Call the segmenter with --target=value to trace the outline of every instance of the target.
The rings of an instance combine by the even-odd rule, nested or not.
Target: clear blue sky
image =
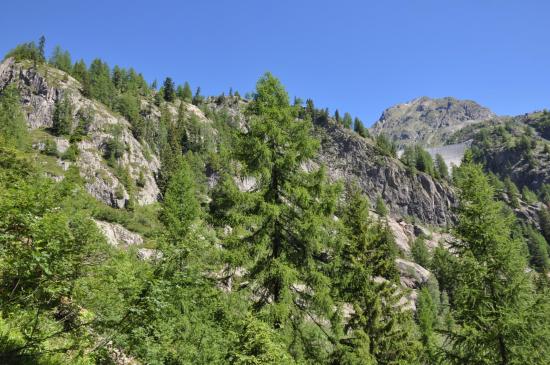
[[[74,59],[100,57],[112,65],[133,66],[150,81],[170,76],[178,83],[188,80],[194,88],[199,85],[205,94],[218,94],[232,87],[243,93],[252,90],[259,75],[268,70],[281,79],[291,96],[311,97],[317,106],[348,111],[369,124],[377,119],[384,108],[424,95],[434,97],[451,96],[475,100],[500,114],[517,114],[550,107],[550,0],[367,0],[311,1],[290,0],[128,1],[27,0],[5,2],[0,13],[0,52],[4,54],[18,43],[37,39],[42,34],[46,35],[48,51],[58,44],[69,50]]]

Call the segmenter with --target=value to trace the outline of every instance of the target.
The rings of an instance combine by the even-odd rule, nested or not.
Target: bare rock
[[[431,275],[429,271],[416,263],[399,258],[396,259],[396,264],[400,272],[401,284],[406,287],[413,289],[418,288],[423,284],[427,282]]]
[[[116,247],[126,248],[130,246],[140,245],[143,244],[143,238],[138,234],[130,231],[119,224],[96,220],[95,222],[99,228],[103,233],[110,244]]]

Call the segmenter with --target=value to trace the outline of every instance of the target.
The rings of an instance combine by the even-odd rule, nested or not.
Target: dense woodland
[[[281,82],[268,72],[262,76],[245,104],[246,128],[238,128],[214,110],[204,110],[217,124],[217,138],[205,134],[197,120],[182,117],[174,122],[162,113],[159,125],[148,125],[142,115],[140,99],[150,99],[163,110],[176,99],[204,107],[205,97],[186,83],[179,87],[168,77],[158,90],[133,69],[111,68],[98,58],[88,66],[82,61],[73,63],[69,54],[58,47],[47,61],[42,41],[20,45],[6,56],[32,63],[32,68],[48,64],[80,80],[83,95],[99,101],[130,121],[133,135],[159,153],[162,166],[157,180],[162,192],[160,203],[144,208],[134,203],[117,210],[95,200],[86,191],[77,167],[72,164],[62,181],[52,181],[37,163],[16,86],[9,86],[0,92],[0,362],[7,364],[111,364],[117,350],[140,364],[493,364],[550,364],[550,296],[548,242],[550,235],[550,214],[543,210],[542,232],[517,220],[512,210],[517,201],[548,199],[544,192],[520,191],[512,182],[484,172],[479,147],[466,154],[463,164],[450,173],[440,155],[434,160],[420,146],[407,148],[400,158],[411,174],[425,173],[454,185],[459,197],[456,224],[448,230],[457,238],[452,247],[428,250],[421,238],[412,247],[415,260],[435,275],[419,290],[415,312],[408,307],[394,259],[399,255],[385,216],[389,213],[382,200],[371,203],[358,187],[330,181],[324,167],[303,168],[318,152],[320,141],[313,135],[313,122],[330,118],[373,142],[381,155],[396,157],[396,146],[384,136],[371,137],[359,119],[315,108],[312,100],[291,102]],[[109,245],[91,218],[123,222],[152,241],[159,254],[154,260],[139,260],[131,249],[121,250]],[[89,118],[84,112],[74,122],[67,98],[57,102],[50,134],[68,136],[72,142],[86,137]],[[123,150],[115,130],[103,158],[116,170]],[[255,177],[255,188],[244,192],[235,183],[234,175]],[[52,145],[41,152],[71,161],[79,149],[70,147],[61,157]],[[210,190],[205,182],[208,168],[220,174],[219,182]],[[520,140],[517,148],[531,149],[531,142]],[[129,190],[141,182],[126,178]],[[241,100],[239,93],[231,91],[228,97]]]

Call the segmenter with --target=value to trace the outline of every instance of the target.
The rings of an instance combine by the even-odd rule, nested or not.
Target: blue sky
[[[256,80],[268,69],[281,79],[291,96],[311,97],[317,106],[348,111],[369,124],[376,120],[385,108],[424,95],[434,97],[451,96],[475,100],[499,114],[513,115],[550,107],[550,2],[546,0],[369,0],[310,1],[290,0],[130,1],[48,1],[29,0],[4,2],[0,16],[0,53],[4,54],[18,43],[37,39],[42,34],[46,35],[48,51],[58,44],[70,51],[73,59],[83,58],[87,61],[99,56],[111,65],[132,66],[150,81],[171,76],[178,84],[188,80],[193,88],[200,85],[204,94],[218,94],[232,87],[242,93],[253,90]]]

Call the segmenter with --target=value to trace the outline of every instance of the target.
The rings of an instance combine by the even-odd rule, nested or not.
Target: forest
[[[312,100],[291,100],[282,83],[269,72],[259,78],[254,91],[242,97],[236,90],[219,97],[203,97],[199,88],[193,93],[189,84],[177,85],[168,76],[161,86],[148,84],[137,70],[109,66],[102,60],[72,62],[70,54],[59,47],[46,59],[43,39],[17,46],[4,57],[38,72],[63,75],[58,83],[77,80],[81,97],[102,105],[128,122],[132,137],[161,161],[155,177],[159,188],[159,202],[140,205],[137,192],[147,184],[145,172],[136,175],[123,163],[128,150],[121,124],[112,128],[101,152],[104,164],[122,184],[117,198],[127,197],[124,207],[110,207],[92,196],[77,162],[83,158],[82,142],[89,141],[95,110],[76,108],[67,93],[54,102],[51,126],[41,131],[46,137],[42,150],[36,150],[35,131],[29,130],[19,84],[11,83],[0,89],[0,364],[361,364],[394,365],[417,364],[542,365],[550,363],[550,261],[544,227],[550,227],[550,215],[546,209],[541,214],[542,231],[527,225],[513,213],[522,196],[514,183],[487,172],[482,138],[465,154],[462,164],[449,171],[441,155],[433,159],[421,146],[407,147],[398,161],[394,143],[384,136],[372,136],[359,119],[315,107]],[[396,259],[402,257],[388,222],[391,213],[382,198],[371,200],[358,184],[332,179],[324,165],[314,163],[322,142],[314,128],[322,123],[333,123],[375,147],[377,158],[393,159],[411,175],[425,174],[456,192],[455,222],[444,229],[455,238],[449,247],[427,248],[423,238],[415,240],[412,250],[414,261],[434,274],[415,291],[414,307],[409,300],[410,289],[401,285]],[[111,246],[94,221],[116,222],[142,235],[154,253],[149,260],[139,258],[134,247],[123,249]],[[208,100],[218,99],[241,106],[243,118],[240,122],[225,112],[209,108]],[[62,179],[53,179],[42,162],[51,159],[67,164]],[[200,109],[211,122],[211,128],[184,111],[187,104]],[[69,141],[68,149],[61,153],[52,141],[61,136]],[[517,149],[531,150],[531,139],[518,137]],[[147,118],[147,108],[159,108],[158,124]],[[537,202],[542,196],[525,188],[523,196]],[[249,189],[239,185],[242,176],[254,182]]]

